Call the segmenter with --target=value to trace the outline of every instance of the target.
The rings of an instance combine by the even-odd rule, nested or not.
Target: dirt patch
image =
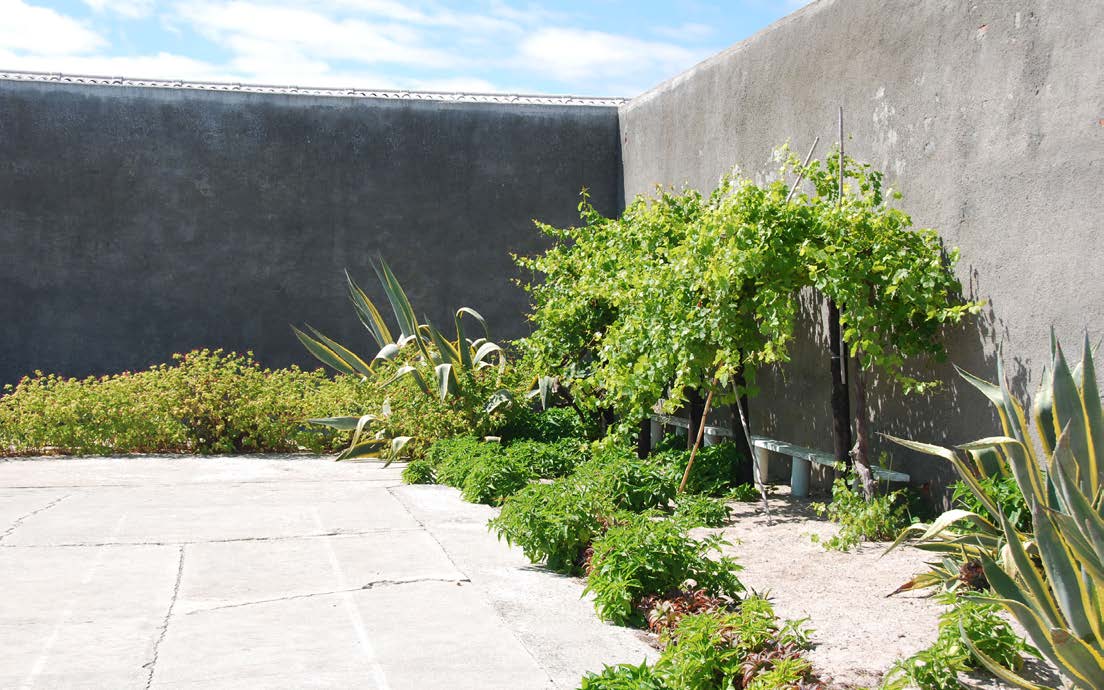
[[[884,674],[895,661],[923,649],[935,641],[942,605],[923,593],[906,593],[888,597],[897,587],[924,569],[933,555],[905,546],[883,556],[886,544],[863,544],[851,552],[828,551],[811,539],[814,534],[825,540],[837,532],[837,525],[815,516],[808,500],[791,498],[784,486],[769,500],[773,524],[768,525],[761,504],[734,503],[730,524],[723,529],[695,530],[696,534],[720,533],[733,544],[724,551],[745,568],[740,576],[746,587],[770,597],[779,615],[785,618],[807,618],[815,631],[810,659],[832,688],[878,687]],[[1012,687],[979,675],[976,679],[962,678],[973,688],[997,688]],[[1045,666],[1037,665],[1036,677],[1049,687]]]

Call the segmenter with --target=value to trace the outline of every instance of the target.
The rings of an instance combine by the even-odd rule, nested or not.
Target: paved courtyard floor
[[[119,458],[0,461],[0,688],[271,688],[482,689],[575,688],[584,670],[599,670],[604,663],[638,662],[655,654],[633,632],[598,623],[578,581],[536,568],[485,528],[492,509],[461,502],[456,491],[442,487],[401,485],[398,469],[315,458]]]

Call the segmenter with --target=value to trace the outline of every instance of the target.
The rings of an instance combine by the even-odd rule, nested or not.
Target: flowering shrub
[[[347,434],[307,426],[307,417],[345,414],[366,403],[366,396],[379,395],[352,377],[329,378],[320,370],[310,372],[294,367],[274,370],[261,368],[250,353],[240,354],[206,349],[174,356],[174,363],[157,365],[146,370],[78,380],[39,372],[5,388],[0,400],[0,455],[154,453],[228,453],[330,451],[345,443]]]

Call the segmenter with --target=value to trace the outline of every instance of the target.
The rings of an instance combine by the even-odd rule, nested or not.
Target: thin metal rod
[[[773,521],[768,502],[766,486],[759,474],[755,469],[755,464],[756,449],[751,439],[751,435],[749,425],[743,409],[740,396],[734,383],[733,388],[736,398],[735,404],[738,411],[746,442],[750,452],[753,465],[753,480],[760,493],[762,503],[768,526],[772,525]]]
[[[803,180],[805,173],[805,169],[808,165],[811,159],[819,141],[819,136],[816,136],[812,145],[806,157],[805,158],[798,176],[784,202],[789,203],[799,186]]]
[[[842,207],[844,188],[844,128],[843,109],[840,105],[838,112],[838,130],[839,152],[838,156],[839,168],[838,193],[837,206]],[[842,334],[842,329],[840,329],[841,377],[842,384],[846,386],[848,382],[848,348]]]

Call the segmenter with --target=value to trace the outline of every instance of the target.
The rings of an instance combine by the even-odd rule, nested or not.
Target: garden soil
[[[726,528],[694,530],[696,537],[719,532],[732,544],[724,549],[744,568],[740,576],[746,587],[769,597],[783,618],[807,618],[815,632],[810,657],[821,677],[834,689],[876,688],[893,663],[930,645],[936,639],[939,616],[944,607],[926,593],[916,592],[887,596],[914,575],[924,571],[932,555],[908,546],[884,554],[887,544],[864,543],[851,552],[828,551],[812,538],[828,539],[838,531],[837,525],[816,516],[807,500],[791,498],[785,486],[770,497],[771,523],[767,520],[760,503],[732,503],[732,515]],[[1026,672],[1044,687],[1058,687],[1055,677],[1045,663],[1030,663]],[[980,674],[973,678],[961,678],[967,687],[991,689],[1012,687]]]

